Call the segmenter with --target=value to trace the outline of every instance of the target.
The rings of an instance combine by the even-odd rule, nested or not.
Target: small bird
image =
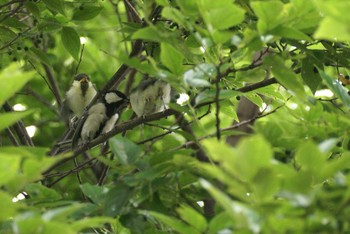
[[[141,81],[138,87],[133,90],[130,95],[130,99],[131,107],[138,117],[142,116],[143,117],[150,114],[162,111],[166,109],[171,97],[171,86],[167,82],[151,78]]]
[[[338,80],[343,84],[341,85],[346,86],[350,84],[350,80],[349,75],[338,74],[340,75],[338,75]]]
[[[114,126],[119,118],[120,112],[127,106],[129,101],[125,95],[119,91],[108,91],[102,95],[102,100],[91,107],[88,111],[86,118],[78,125],[73,137],[72,144],[74,148],[79,142],[79,140],[84,143],[86,143],[102,134],[104,134],[112,130]]]
[[[86,74],[79,74],[73,78],[74,80],[70,88],[66,93],[64,102],[61,110],[61,114],[65,120],[69,120],[73,117],[81,117],[84,111],[85,107],[89,104],[96,94],[97,92],[88,75]]]

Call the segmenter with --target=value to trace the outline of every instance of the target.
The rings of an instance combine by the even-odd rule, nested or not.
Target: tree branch
[[[29,146],[34,146],[34,144],[29,136],[24,124],[23,124],[22,120],[20,120],[16,122],[13,127],[21,143],[21,144]],[[6,112],[13,112],[13,109],[11,105],[7,102],[4,103],[3,107]]]

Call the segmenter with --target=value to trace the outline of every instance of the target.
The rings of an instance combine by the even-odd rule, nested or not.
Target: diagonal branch
[[[28,146],[34,146],[34,144],[28,133],[22,120],[20,120],[16,122],[13,127],[15,132],[16,132],[17,136],[21,143],[22,144]],[[3,107],[6,112],[13,112],[13,109],[11,105],[7,102],[4,103]]]

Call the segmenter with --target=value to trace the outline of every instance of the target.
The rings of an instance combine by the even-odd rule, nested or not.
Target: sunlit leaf
[[[86,6],[82,6],[82,8],[77,8],[74,12],[72,19],[73,20],[81,21],[85,20],[89,20],[95,17],[100,14],[101,10],[102,12],[103,7]]]
[[[210,86],[210,79],[214,78],[217,73],[216,67],[212,64],[208,64],[204,63],[198,65],[192,69],[189,70],[185,72],[183,76],[184,82],[190,86],[197,87],[203,87]]]
[[[283,11],[284,4],[280,1],[255,1],[251,3],[251,6],[258,18],[258,29],[261,34],[265,34],[266,33],[270,30],[274,28],[282,23],[281,18],[281,14]]]
[[[333,18],[329,18],[327,17],[321,21],[321,23],[314,35],[316,39],[327,39],[333,41],[343,41],[345,42],[350,40],[349,25],[345,23],[342,23]]]
[[[175,74],[179,75],[182,71],[182,67],[183,55],[172,46],[170,44],[166,43],[161,43],[161,51],[160,58],[163,64],[168,68]]]
[[[99,205],[102,204],[103,198],[108,191],[108,189],[97,185],[93,185],[86,183],[82,185],[81,184],[81,189],[85,195],[91,199],[94,203]]]
[[[269,56],[263,61],[267,65],[271,67],[271,70],[273,74],[280,83],[288,89],[292,91],[298,96],[302,98],[304,98],[306,95],[305,91],[303,86],[299,80],[297,75],[290,69],[286,67],[282,58],[278,56]]]
[[[122,214],[126,211],[133,191],[132,191],[130,187],[124,184],[120,183],[117,183],[113,188],[109,190],[105,197],[104,206],[104,215],[110,216],[114,216]]]
[[[55,11],[57,11],[62,14],[65,15],[64,5],[64,1],[62,0],[43,0],[43,1],[47,6],[50,10]]]
[[[185,223],[173,217],[162,214],[157,212],[151,211],[146,211],[141,213],[144,213],[145,215],[149,215],[157,219],[168,226],[170,228],[178,232],[179,233],[190,233],[199,234],[200,232],[194,228],[185,224]]]
[[[50,65],[51,63],[49,58],[46,53],[45,53],[41,50],[34,47],[30,48],[30,52],[33,54],[33,58],[34,57],[40,61],[46,64],[46,65]]]
[[[70,27],[63,27],[61,33],[61,39],[64,46],[67,51],[72,55],[74,59],[78,60],[79,59],[80,45],[80,38],[76,30]]]
[[[330,90],[343,102],[345,106],[350,107],[350,96],[338,80],[331,77],[321,70],[319,70],[320,75],[323,80]]]
[[[242,222],[246,223],[248,229],[255,233],[259,232],[261,228],[259,215],[253,210],[249,208],[245,205],[241,203],[234,201],[228,197],[225,193],[216,188],[210,183],[204,179],[200,179],[200,183],[202,187],[208,191],[215,199],[221,207],[222,208],[230,215],[233,220],[235,220],[240,223]]]
[[[117,157],[120,163],[125,164],[123,165],[133,164],[139,157],[142,153],[142,149],[134,143],[126,138],[118,136],[111,138],[109,141],[110,146],[112,150]]]
[[[205,90],[197,95],[195,99],[197,105],[201,103],[204,103],[210,101],[214,101],[216,97],[216,90]],[[241,94],[242,93],[237,91],[231,90],[220,90],[219,96],[219,100],[223,100],[227,99],[234,98]]]
[[[0,105],[3,105],[4,102],[22,88],[27,82],[33,78],[35,72],[33,71],[27,72],[23,72],[17,65],[13,64],[8,67],[7,68],[2,70],[0,74],[0,81],[2,89],[0,93]]]
[[[18,209],[22,208],[22,210],[25,206],[23,204],[15,203],[11,200],[14,198],[10,196],[10,195],[3,191],[0,191],[0,198],[2,205],[2,212],[0,212],[0,221],[3,222],[12,218],[17,214],[18,210]]]
[[[0,114],[0,131],[1,131],[6,128],[9,127],[18,121],[27,116],[33,113],[33,111],[25,111],[21,112],[16,112],[6,113]]]
[[[96,228],[101,228],[105,226],[105,225],[109,223],[110,224],[115,222],[115,219],[110,217],[106,217],[100,216],[98,217],[91,217],[85,218],[81,220],[75,221],[72,225],[72,229],[73,229],[78,232],[84,229],[93,227]]]
[[[199,8],[205,8],[201,12],[205,21],[209,28],[216,29],[220,30],[229,28],[243,21],[244,17],[244,10],[238,7],[228,0],[223,0],[215,2],[206,0],[198,1]]]
[[[181,207],[177,209],[177,211],[180,215],[183,221],[187,222],[189,224],[194,227],[202,233],[203,231],[204,233],[207,227],[207,223],[206,220],[203,216],[203,215],[199,213],[199,212],[188,206],[181,206]]]

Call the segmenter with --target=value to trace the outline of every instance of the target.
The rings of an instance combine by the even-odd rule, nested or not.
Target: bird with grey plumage
[[[143,80],[131,93],[130,96],[130,101],[131,107],[138,117],[143,117],[155,113],[160,112],[165,110],[170,101],[171,95],[171,88],[170,84],[164,81],[151,78]]]
[[[62,106],[61,113],[62,117],[66,120],[70,120],[74,117],[81,117],[85,109],[89,104],[96,94],[97,92],[94,86],[90,80],[90,77],[86,74],[79,74],[75,76],[72,84],[68,91],[66,92],[64,101]]]
[[[95,104],[89,109],[87,114],[85,118],[78,125],[74,134],[72,142],[72,146],[75,147],[80,143],[87,143],[102,134],[104,134],[112,130],[116,123],[119,118],[121,111],[128,105],[129,101],[125,95],[119,91],[108,91],[103,94],[101,100]]]

